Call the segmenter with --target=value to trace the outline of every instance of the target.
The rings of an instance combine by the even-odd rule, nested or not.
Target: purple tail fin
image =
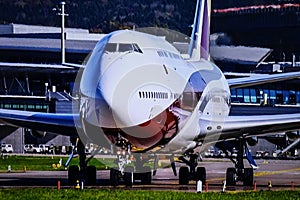
[[[192,60],[198,60],[203,59],[208,60],[209,58],[209,47],[210,25],[210,9],[211,4],[210,0],[198,0],[197,2],[194,20],[193,27],[189,49],[189,53],[191,61]]]

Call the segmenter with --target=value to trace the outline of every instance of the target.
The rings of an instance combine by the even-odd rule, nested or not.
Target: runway
[[[300,160],[256,160],[259,167],[255,172],[254,176],[254,180],[256,183],[257,190],[278,189],[300,189]],[[72,188],[73,186],[68,185],[67,176],[67,171],[28,171],[24,172],[0,173],[0,188],[29,187],[57,187],[58,181],[60,181],[61,188]],[[191,181],[189,185],[181,186],[178,185],[178,176],[175,177],[171,168],[158,169],[156,176],[153,176],[152,185],[142,185],[137,182],[135,182],[132,188],[125,188],[128,189],[159,190],[171,190],[196,191],[196,185],[195,181]],[[202,162],[199,165],[206,167],[207,173],[207,185],[209,191],[221,191],[223,188],[223,184],[225,177],[226,168],[233,167],[232,163],[226,159],[213,159],[208,161]],[[109,174],[109,170],[97,171],[97,184],[94,186],[86,186],[86,188],[115,188],[120,189],[126,187],[122,185],[115,187],[110,186]],[[253,187],[243,187],[241,183],[234,187],[226,187],[226,190],[253,190]],[[271,180],[272,188],[267,187]],[[247,167],[246,162],[244,167]]]

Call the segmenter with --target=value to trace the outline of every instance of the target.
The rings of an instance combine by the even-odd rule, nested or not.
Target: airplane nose
[[[118,127],[125,127],[134,126],[145,122],[149,120],[165,110],[172,103],[170,87],[162,83],[164,79],[168,78],[161,66],[159,64],[155,64],[140,66],[131,63],[133,67],[129,70],[122,73],[118,72],[112,67],[104,73],[100,81],[102,95],[110,107],[113,113],[113,115]],[[120,66],[117,63],[116,66]]]
[[[86,66],[80,83],[81,97],[81,116],[84,132],[89,138],[102,132],[110,140],[114,141],[120,134],[136,147],[141,148],[148,148],[162,140],[165,142],[176,135],[178,128],[178,116],[170,110],[176,101],[181,102],[186,102],[186,98],[178,99],[184,92],[186,85],[190,85],[185,93],[182,97],[187,97],[195,89],[193,99],[197,99],[202,90],[189,83],[190,77],[196,70],[176,53],[170,48],[170,53],[164,52],[164,56],[160,56],[161,52],[152,46],[152,39],[144,35],[139,35],[141,43],[137,42],[129,42],[130,40],[125,37],[126,43],[122,42],[125,36],[131,35],[133,41],[135,41],[135,32],[119,32],[112,36],[111,40],[107,37],[97,44]],[[167,46],[162,39],[157,47],[160,49]],[[192,106],[182,103],[183,108]],[[135,48],[130,50],[126,48],[131,46]],[[193,75],[190,81],[194,83]],[[147,47],[139,44],[150,45]],[[143,47],[141,49],[137,48],[139,46]],[[200,78],[196,76],[196,81]],[[150,41],[141,41],[145,39]]]

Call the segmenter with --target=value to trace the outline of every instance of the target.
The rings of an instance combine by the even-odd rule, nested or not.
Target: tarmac
[[[259,190],[300,189],[300,160],[256,160],[259,167],[254,173],[254,180],[255,186],[251,187],[244,187],[241,183],[237,183],[237,186],[224,188],[225,172],[228,167],[233,167],[233,164],[227,159],[210,159],[198,164],[207,168],[207,183],[203,183],[203,191],[221,191],[224,189],[233,191],[240,190]],[[11,172],[0,173],[0,188],[19,188],[44,187],[57,188],[59,183],[59,188],[74,188],[68,184],[68,171],[37,171],[15,172],[14,173],[13,168]],[[97,172],[97,182],[95,186],[83,186],[86,188],[115,188],[119,189],[123,188],[127,189],[158,190],[172,190],[191,191],[189,192],[197,191],[196,182],[190,180],[190,184],[182,186],[178,185],[178,176],[174,176],[173,172],[171,168],[161,168],[163,169],[158,169],[156,175],[153,177],[151,185],[142,185],[137,181],[130,189],[122,185],[115,187],[110,186],[109,174],[109,170],[101,170]],[[179,169],[180,162],[177,166],[177,172]],[[244,167],[248,167],[246,163]]]

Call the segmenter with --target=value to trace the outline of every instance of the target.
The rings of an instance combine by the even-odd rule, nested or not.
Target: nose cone
[[[163,80],[167,76],[159,64],[150,64],[142,66],[136,63],[131,63],[128,61],[123,64],[132,64],[129,70],[119,74],[114,74],[114,68],[120,66],[116,63],[116,65],[111,67],[111,69],[106,72],[101,80],[102,93],[113,112],[113,115],[119,127],[123,127],[134,126],[146,122],[165,110],[169,106],[171,105],[173,101],[171,89],[167,85],[163,84]]]
[[[163,39],[142,33],[130,31],[120,31],[105,36],[96,46],[88,62],[83,74],[80,87],[82,96],[87,97],[84,104],[86,116],[93,124],[102,127],[116,127],[120,128],[133,126],[144,123],[156,116],[173,103],[174,97],[182,91],[186,81],[186,78],[180,76],[172,67],[164,65],[160,59],[155,49],[167,49],[170,54],[177,55],[179,54],[174,47]],[[177,58],[177,64],[182,61]]]

